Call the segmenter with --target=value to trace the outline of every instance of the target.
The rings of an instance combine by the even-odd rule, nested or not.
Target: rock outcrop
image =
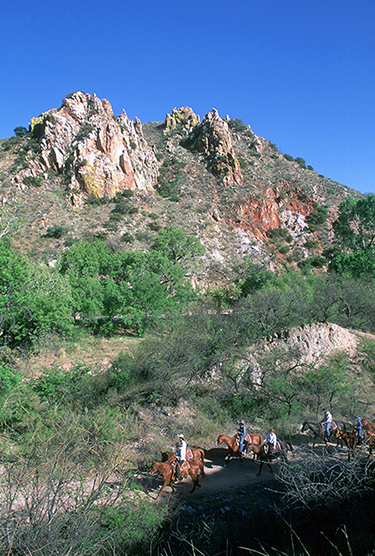
[[[267,354],[287,352],[289,357],[296,357],[296,367],[314,365],[319,367],[331,356],[336,352],[344,352],[351,358],[356,355],[358,341],[355,335],[346,329],[332,323],[316,323],[286,330],[282,333],[249,348],[247,354],[237,365],[241,369],[240,376],[250,375],[254,384],[261,384],[263,371],[262,366],[262,361]],[[288,365],[292,364],[289,358]]]
[[[220,117],[216,109],[212,109],[204,118],[201,124],[195,126],[190,135],[189,140],[192,148],[202,153],[207,159],[209,169],[213,175],[222,179],[225,185],[236,184],[242,184],[243,180],[239,163],[235,155],[233,147],[228,123]]]
[[[60,108],[51,110],[31,121],[30,126],[33,136],[40,141],[40,150],[38,155],[17,178],[22,180],[26,176],[37,176],[51,169],[58,174],[64,174],[68,187],[71,191],[73,201],[77,201],[82,194],[98,197],[112,197],[126,189],[146,191],[153,191],[158,174],[158,165],[154,152],[147,144],[143,136],[140,120],[131,121],[124,112],[118,117],[114,116],[110,103],[106,100],[81,92],[77,92],[65,98]]]
[[[171,114],[166,114],[165,125],[165,132],[178,128],[183,128],[188,134],[192,129],[194,127],[200,123],[200,117],[194,113],[190,107],[182,107],[178,109],[174,108]]]

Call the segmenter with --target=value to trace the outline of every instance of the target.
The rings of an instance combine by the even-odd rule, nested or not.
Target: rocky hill
[[[202,120],[188,107],[173,109],[163,122],[142,124],[138,119],[131,121],[124,112],[116,117],[108,101],[81,92],[66,96],[61,106],[31,119],[28,132],[19,130],[16,136],[0,141],[0,193],[2,201],[2,232],[13,222],[13,243],[24,252],[47,261],[53,260],[72,241],[90,236],[104,237],[115,250],[149,249],[158,231],[166,225],[174,225],[199,238],[206,248],[202,269],[196,278],[203,283],[220,280],[248,254],[255,262],[274,269],[281,265],[294,265],[309,257],[319,258],[320,253],[329,248],[332,240],[331,222],[336,218],[338,204],[348,196],[359,196],[356,192],[316,173],[301,159],[282,154],[273,143],[255,134],[239,120],[222,118],[214,108]]]

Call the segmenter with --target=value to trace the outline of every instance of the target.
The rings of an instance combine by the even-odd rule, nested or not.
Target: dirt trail
[[[251,484],[257,485],[258,484],[270,485],[274,480],[274,473],[271,473],[268,467],[264,465],[261,476],[257,476],[259,469],[259,462],[252,459],[252,456],[245,457],[242,466],[238,458],[235,457],[230,460],[227,467],[224,467],[227,450],[220,448],[216,448],[206,451],[205,457],[205,477],[199,480],[200,487],[195,489],[192,495],[196,498],[204,497],[231,489],[239,489],[243,486],[247,487]],[[192,479],[188,477],[175,486],[176,490],[176,494],[188,498],[191,492],[193,485]],[[153,480],[149,493],[151,497],[156,498],[161,484],[161,480]],[[162,492],[160,498],[171,495],[171,487],[166,487]],[[275,461],[273,468],[279,464]]]
[[[205,452],[205,477],[199,479],[200,487],[191,492],[193,485],[192,479],[188,477],[175,486],[176,490],[176,495],[187,501],[190,497],[201,498],[218,495],[233,494],[229,492],[251,487],[262,487],[272,489],[276,487],[277,481],[276,472],[279,465],[278,459],[272,463],[272,473],[267,465],[263,465],[262,474],[258,476],[260,462],[249,456],[245,457],[242,465],[237,457],[231,458],[226,468],[225,466],[225,457],[228,451],[224,448],[214,448]],[[306,452],[311,450],[308,437],[301,437],[292,442],[294,449],[292,453],[288,452],[288,461],[301,460],[306,457]],[[161,479],[149,478],[145,480],[147,485],[142,481],[150,496],[156,499],[162,483]],[[347,460],[347,448],[336,448],[336,443],[329,443],[327,452]],[[316,444],[314,451],[319,457],[325,449],[323,444]],[[171,495],[171,487],[166,487],[162,492],[160,498],[167,497]]]

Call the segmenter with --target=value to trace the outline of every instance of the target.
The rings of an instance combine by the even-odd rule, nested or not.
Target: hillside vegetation
[[[202,121],[189,109],[174,110],[163,123],[141,124],[113,114],[108,102],[77,92],[65,99],[61,107],[32,120],[30,128],[16,127],[15,136],[0,143],[1,212],[0,217],[0,426],[1,430],[0,545],[2,554],[78,555],[177,554],[298,554],[370,554],[374,546],[373,523],[374,477],[373,456],[366,460],[363,448],[350,463],[345,448],[326,459],[311,453],[315,473],[294,460],[290,466],[281,466],[273,495],[244,485],[246,497],[235,491],[232,512],[224,510],[228,493],[180,508],[175,499],[164,495],[156,505],[138,477],[150,469],[152,461],[174,446],[181,430],[191,445],[211,450],[220,431],[236,432],[238,419],[244,419],[251,431],[264,435],[272,425],[280,437],[298,443],[301,425],[305,419],[320,420],[327,407],[351,429],[358,414],[374,421],[375,338],[375,195],[365,197],[315,173],[302,158],[293,159],[238,120],[221,119],[214,109]],[[268,534],[270,526],[277,532],[271,545]],[[316,541],[321,530],[328,540]],[[332,494],[332,480],[339,498]]]

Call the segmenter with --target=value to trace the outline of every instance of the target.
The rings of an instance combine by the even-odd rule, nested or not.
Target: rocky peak
[[[193,129],[189,139],[195,149],[202,153],[207,158],[209,170],[216,176],[223,179],[224,184],[242,184],[243,180],[239,163],[235,155],[232,143],[230,131],[227,121],[221,118],[216,109],[212,109],[204,118],[202,122]]]
[[[178,109],[174,108],[171,114],[167,113],[165,121],[165,131],[167,132],[171,130],[176,128],[181,127],[187,131],[185,132],[190,132],[196,125],[200,123],[200,117],[194,113],[190,107],[182,107]]]
[[[131,121],[124,111],[119,117],[115,117],[109,101],[77,91],[64,99],[61,107],[47,112],[38,118],[31,119],[30,128],[33,134],[40,142],[40,150],[38,155],[18,177],[21,181],[26,175],[36,176],[51,169],[59,174],[64,174],[74,202],[80,202],[83,195],[105,196],[112,197],[126,189],[153,191],[158,174],[158,166],[154,152],[147,144],[143,136],[140,120]]]

